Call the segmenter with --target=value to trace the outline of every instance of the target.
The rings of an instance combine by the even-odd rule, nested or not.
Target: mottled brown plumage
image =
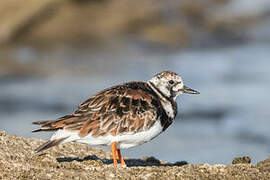
[[[34,131],[45,131],[61,129],[79,131],[79,136],[83,137],[92,131],[92,136],[100,136],[107,135],[108,133],[114,136],[130,132],[137,133],[135,132],[144,131],[150,128],[159,117],[157,116],[162,116],[163,109],[156,94],[152,90],[146,82],[130,82],[124,84],[112,87],[94,95],[80,105],[77,110],[73,113],[52,121],[33,122],[36,124],[41,125],[41,129]]]

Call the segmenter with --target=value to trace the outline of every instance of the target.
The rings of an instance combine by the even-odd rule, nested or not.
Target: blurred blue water
[[[32,134],[31,132],[35,127],[31,125],[31,121],[53,119],[74,111],[77,105],[86,99],[92,94],[107,87],[123,82],[135,80],[147,80],[155,73],[165,70],[172,70],[182,75],[185,84],[201,92],[199,96],[184,95],[178,98],[179,114],[174,124],[164,133],[152,141],[141,146],[123,151],[124,156],[133,157],[154,156],[163,160],[174,162],[181,160],[185,160],[191,163],[231,163],[232,157],[248,155],[255,162],[262,160],[269,156],[270,150],[270,123],[269,119],[270,115],[269,107],[270,103],[270,60],[270,44],[258,43],[253,43],[239,46],[222,48],[187,50],[171,53],[156,53],[144,51],[140,49],[124,51],[120,53],[95,53],[91,51],[71,49],[65,50],[56,50],[44,53],[37,52],[30,48],[20,48],[15,51],[14,56],[21,63],[29,63],[37,60],[50,63],[49,59],[59,59],[61,66],[55,65],[56,73],[48,76],[24,77],[10,77],[0,79],[0,111],[1,115],[0,127],[10,134],[15,134],[26,137],[49,138],[50,133],[42,133]]]

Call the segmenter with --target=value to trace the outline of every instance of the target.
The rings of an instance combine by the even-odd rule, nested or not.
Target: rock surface
[[[26,139],[21,137],[8,135],[4,132],[0,130],[0,179],[270,179],[270,158],[255,165],[253,164],[216,165],[202,164],[196,165],[181,163],[177,163],[173,164],[160,161],[154,158],[134,159],[128,159],[126,160],[128,167],[114,167],[112,164],[111,153],[107,151],[98,148],[94,148],[76,143],[71,143],[58,146],[40,154],[35,154],[33,149],[40,145],[44,141],[36,139]]]

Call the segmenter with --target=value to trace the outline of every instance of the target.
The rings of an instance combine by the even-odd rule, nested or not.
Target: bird
[[[189,94],[199,94],[199,92],[184,85],[182,79],[177,73],[170,71],[164,71],[155,75],[147,81],[133,81],[114,86],[101,91],[93,95],[88,99],[79,105],[77,109],[72,113],[59,118],[55,120],[37,121],[32,123],[41,127],[31,132],[50,131],[56,131],[49,140],[34,150],[38,152],[42,151],[57,145],[69,142],[76,142],[88,145],[96,145],[111,146],[114,167],[118,165],[117,158],[122,166],[126,166],[125,161],[121,154],[120,150],[137,146],[145,143],[153,139],[166,130],[171,125],[177,114],[177,106],[176,99],[179,95],[184,93]]]

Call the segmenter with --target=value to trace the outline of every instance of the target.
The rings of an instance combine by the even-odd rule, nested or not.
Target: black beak
[[[188,94],[201,94],[199,92],[188,87],[184,85],[182,92]]]

